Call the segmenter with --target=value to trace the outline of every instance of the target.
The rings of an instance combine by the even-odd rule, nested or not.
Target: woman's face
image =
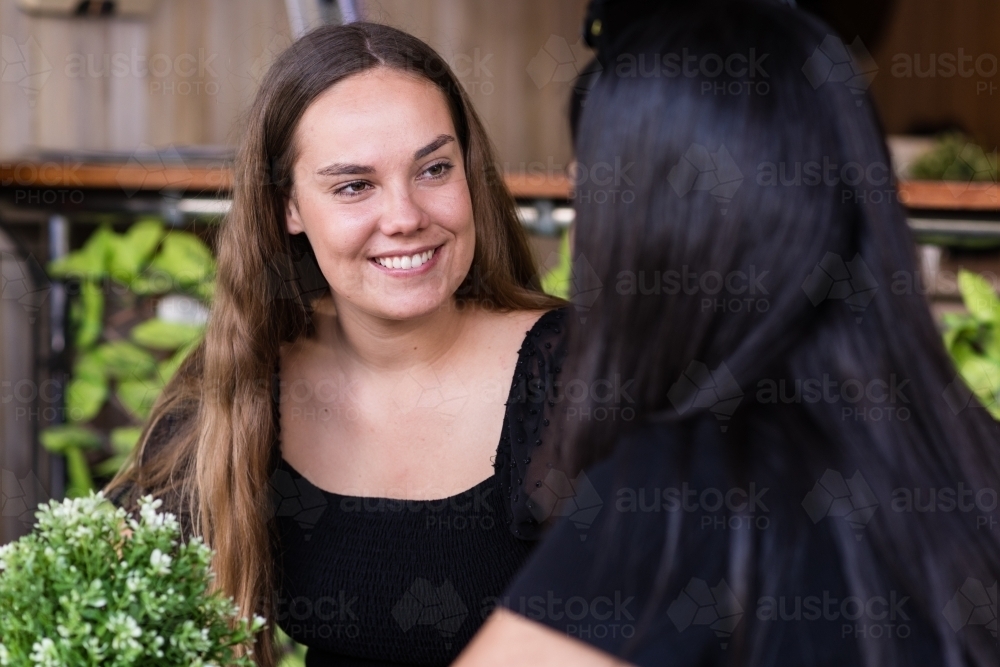
[[[293,191],[287,206],[286,224],[290,234],[305,233],[330,288],[338,313],[353,309],[381,318],[401,320],[422,316],[450,301],[471,267],[475,245],[473,214],[461,149],[444,94],[429,81],[385,68],[378,68],[341,80],[312,102],[299,121],[294,139],[298,157],[293,167]]]

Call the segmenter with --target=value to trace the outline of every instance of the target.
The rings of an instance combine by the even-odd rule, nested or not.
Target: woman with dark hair
[[[635,26],[589,93],[576,140],[579,162],[631,164],[632,197],[603,198],[587,183],[577,192],[576,266],[594,272],[604,288],[583,324],[573,318],[564,376],[628,382],[634,422],[564,419],[563,460],[534,456],[524,483],[545,485],[553,467],[599,463],[575,478],[577,513],[557,524],[498,603],[498,610],[459,660],[459,665],[606,665],[621,660],[640,665],[997,665],[996,582],[1000,567],[1000,531],[994,529],[1000,466],[997,426],[961,385],[919,289],[914,246],[892,179],[886,146],[860,74],[867,71],[821,21],[784,4],[748,0],[671,1],[654,18]],[[592,398],[573,407],[577,416],[612,406]]]
[[[248,614],[260,613],[272,622],[256,646],[255,658],[260,665],[273,665],[272,638],[275,624],[309,648],[308,665],[447,665],[482,623],[481,600],[500,594],[524,560],[541,523],[526,509],[520,473],[530,445],[546,436],[543,403],[519,389],[526,376],[550,374],[561,358],[561,302],[544,294],[511,196],[496,170],[489,139],[460,83],[440,56],[418,39],[387,26],[359,23],[318,28],[293,44],[270,68],[246,117],[234,171],[233,207],[219,232],[217,285],[205,339],[177,371],[159,398],[133,459],[108,490],[124,506],[146,493],[164,497],[188,533],[200,535],[215,551],[216,584]]]

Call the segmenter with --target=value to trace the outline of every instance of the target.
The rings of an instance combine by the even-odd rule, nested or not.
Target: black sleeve
[[[558,402],[556,383],[566,352],[566,309],[557,309],[544,314],[528,333],[522,344],[508,400],[508,417],[495,462],[500,478],[501,489],[504,498],[509,498],[511,532],[520,539],[534,540],[539,538],[554,516],[550,508],[540,507],[532,501],[532,493],[541,483],[549,469],[546,464],[556,462],[555,415],[562,407]]]
[[[653,430],[644,429],[621,441],[613,458],[580,474],[570,485],[584,497],[578,505],[589,505],[594,512],[571,514],[555,525],[505,594],[502,604],[510,610],[639,665],[695,665],[716,663],[742,613],[725,580],[726,540],[724,532],[700,530],[678,512],[652,510],[654,497],[663,500],[665,487],[673,487],[680,476],[668,454],[671,443]],[[669,531],[679,528],[676,569],[663,590],[655,590]],[[685,477],[698,486],[723,488],[719,479]],[[697,466],[695,470],[709,470],[714,467]]]
[[[736,479],[729,459],[735,454],[711,417],[686,426],[644,425],[620,439],[611,458],[571,479],[571,502],[595,512],[568,514],[547,534],[500,601],[514,612],[642,667],[720,666],[731,664],[739,657],[762,667],[862,667],[863,648],[897,651],[900,659],[892,664],[933,665],[945,663],[932,621],[919,613],[911,598],[916,593],[903,589],[879,562],[868,573],[867,594],[850,590],[835,530],[846,531],[848,540],[863,539],[842,519],[813,520],[802,505],[811,480],[789,480],[783,470],[764,465]],[[733,579],[732,556],[738,543],[749,549],[749,575],[740,582]],[[740,490],[730,507],[729,493]]]

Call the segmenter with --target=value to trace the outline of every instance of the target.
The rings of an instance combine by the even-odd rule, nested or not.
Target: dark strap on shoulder
[[[527,333],[520,349],[508,403],[507,418],[495,463],[504,499],[509,497],[510,507],[509,523],[511,532],[521,539],[534,540],[539,538],[550,520],[555,519],[551,504],[545,496],[550,490],[545,481],[557,460],[557,443],[553,435],[555,414],[561,413],[560,397],[556,381],[566,354],[566,327],[567,309],[558,309],[545,313]]]

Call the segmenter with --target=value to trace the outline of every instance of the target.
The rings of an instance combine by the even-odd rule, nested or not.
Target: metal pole
[[[65,389],[68,376],[66,369],[61,361],[64,357],[67,344],[66,325],[65,321],[67,296],[65,284],[61,281],[53,281],[51,285],[50,302],[50,374],[60,394],[56,399],[58,404],[65,405]],[[54,260],[66,256],[69,251],[69,221],[64,215],[54,214],[48,220],[49,244],[49,259]],[[55,499],[62,499],[65,494],[65,461],[64,457],[50,453],[50,496]]]

